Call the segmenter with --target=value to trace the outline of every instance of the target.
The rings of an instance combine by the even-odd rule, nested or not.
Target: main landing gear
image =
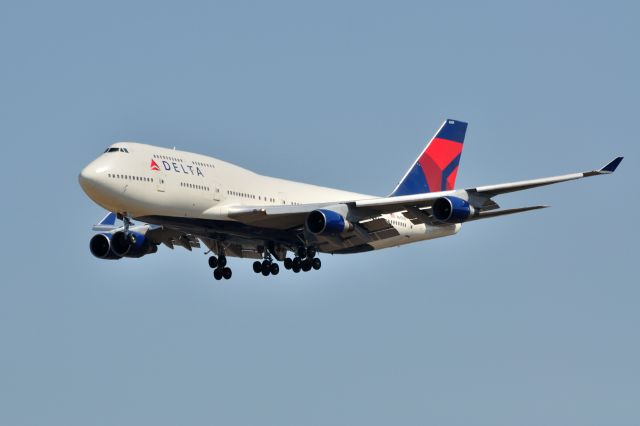
[[[264,276],[274,275],[278,275],[279,271],[279,265],[271,260],[266,259],[261,262],[256,260],[253,264],[253,271],[256,273],[260,273]]]
[[[292,259],[288,257],[284,259],[284,266],[286,270],[291,270],[295,273],[302,271],[306,272],[312,270],[319,270],[322,264],[320,259],[316,257],[316,250],[313,248],[307,248],[300,246],[296,251],[297,256]],[[253,271],[257,274],[262,274],[263,276],[278,275],[279,271],[279,267],[270,254],[266,252],[264,261],[255,261],[253,264]]]
[[[258,274],[260,273],[264,276],[274,275],[278,275],[279,271],[279,265],[273,261],[273,259],[270,253],[266,251],[265,255],[265,259],[261,262],[256,260],[253,264],[253,271]]]
[[[208,260],[209,266],[214,269],[213,275],[216,280],[226,279],[227,280],[232,277],[232,270],[227,266],[227,260],[225,255],[222,252],[219,257],[214,256],[210,256]]]
[[[299,273],[301,271],[307,272],[312,269],[319,270],[322,264],[320,259],[316,257],[316,250],[313,248],[307,248],[300,246],[296,251],[297,256],[292,259],[287,257],[284,261],[284,265],[285,269],[291,270],[295,273]]]
[[[311,270],[319,270],[322,264],[320,259],[316,257],[316,250],[313,248],[307,248],[302,246],[296,249],[296,256],[292,259],[288,257],[284,259],[284,266],[286,270],[291,270],[295,273],[302,271],[307,272]],[[227,265],[227,258],[222,250],[217,258],[215,255],[210,256],[208,260],[209,265],[213,270],[213,275],[216,280],[229,279],[232,277],[232,271]],[[265,252],[264,261],[255,261],[253,264],[253,271],[257,274],[261,274],[265,277],[271,275],[278,275],[281,269],[269,252]]]

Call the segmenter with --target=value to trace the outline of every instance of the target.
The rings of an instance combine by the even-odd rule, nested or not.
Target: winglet
[[[107,214],[100,222],[93,226],[93,231],[106,231],[116,228],[115,224],[117,217],[116,213],[108,212]]]
[[[625,157],[617,157],[602,168],[598,171],[601,173],[613,173],[619,165],[623,159]]]

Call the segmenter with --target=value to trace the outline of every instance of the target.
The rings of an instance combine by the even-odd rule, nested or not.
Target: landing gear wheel
[[[261,272],[263,276],[267,276],[270,274],[271,268],[271,262],[267,260],[264,260],[261,264]]]
[[[298,268],[297,269],[299,270],[301,267],[301,262],[302,262],[300,258],[299,257],[295,257],[292,262],[292,269]]]
[[[262,263],[259,261],[255,261],[253,264],[253,271],[256,273],[260,273],[262,270]]]
[[[321,268],[321,264],[322,264],[320,259],[318,258],[313,258],[311,262],[312,266],[312,267],[314,270],[318,270]]]
[[[228,280],[231,278],[232,274],[232,270],[228,267],[225,267],[223,268],[221,273],[223,278],[227,280]]]
[[[294,265],[293,267],[292,265],[292,271],[295,273],[299,273],[301,270],[300,266],[298,266]]]
[[[278,275],[279,271],[279,265],[276,263],[272,263],[270,266],[270,273],[275,276],[276,275]]]
[[[298,257],[303,258],[305,258],[307,254],[307,250],[304,246],[300,246],[299,248],[298,246],[297,253]]]
[[[221,280],[222,278],[222,270],[219,268],[215,268],[217,269],[214,269],[213,275],[216,281],[217,280]]]
[[[302,263],[301,269],[305,272],[306,272],[310,271],[312,267],[310,259],[305,259]]]
[[[220,268],[224,268],[227,264],[227,261],[226,256],[222,255],[218,257],[218,265]]]
[[[313,248],[308,248],[307,251],[307,258],[314,259],[316,255],[316,250]]]
[[[290,258],[285,258],[284,263],[284,265],[285,269],[290,270],[292,268],[293,264],[293,260]]]
[[[215,257],[217,256],[211,256],[210,258],[209,256],[208,263],[209,265],[212,269],[217,267],[218,265],[218,259]]]

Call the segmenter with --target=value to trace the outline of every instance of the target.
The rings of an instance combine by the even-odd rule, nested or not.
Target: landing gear
[[[261,262],[256,260],[253,264],[253,271],[257,274],[261,273],[264,277],[271,275],[278,275],[280,269],[278,264],[274,262],[269,253],[265,254],[265,260]],[[286,261],[285,266],[286,268]]]
[[[222,268],[222,277],[227,280],[231,278],[232,276],[232,271],[229,267],[226,267]]]
[[[320,259],[316,257],[317,253],[316,248],[300,246],[295,248],[296,256],[292,258],[286,257],[283,261],[283,265],[285,269],[293,271],[294,273],[307,272],[311,270],[319,270],[322,264]],[[224,251],[221,247],[218,252],[218,256],[212,255],[208,258],[208,264],[213,270],[213,276],[215,280],[229,280],[232,276],[232,271],[227,265],[227,259]],[[252,267],[254,273],[264,275],[262,276],[278,275],[280,271],[280,266],[268,251],[264,251],[264,261],[257,260],[253,262]]]
[[[227,266],[227,259],[224,253],[224,251],[220,251],[218,257],[213,255],[209,257],[208,262],[209,266],[214,269],[213,274],[215,280],[219,280],[223,279],[227,280],[232,277],[232,270]]]
[[[287,257],[284,261],[284,265],[286,269],[291,270],[295,273],[299,273],[301,271],[307,272],[313,269],[318,271],[321,267],[321,260],[315,256],[318,254],[316,248],[300,246],[295,249],[297,256],[292,259]]]
[[[287,257],[284,261],[284,265],[285,269],[290,270],[292,268],[293,264],[293,263],[292,259]]]
[[[273,275],[278,275],[279,271],[279,267],[277,263],[272,263],[270,266],[270,273]]]
[[[213,270],[213,275],[216,280],[226,279],[227,280],[231,278],[232,276],[232,270],[228,267],[218,267]]]
[[[311,264],[311,260],[307,258],[302,261],[302,265],[301,267],[304,272],[306,272],[310,271],[312,267]]]
[[[126,213],[122,215],[122,218],[124,226],[124,233],[127,234],[129,233],[129,229],[133,224],[133,223]]]
[[[270,274],[270,270],[271,262],[267,260],[264,260],[261,265],[261,272],[263,276],[267,276]]]

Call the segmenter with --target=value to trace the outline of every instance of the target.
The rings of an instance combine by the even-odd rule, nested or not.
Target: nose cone
[[[79,183],[82,188],[85,192],[85,193],[90,194],[95,187],[97,174],[94,167],[90,164],[81,171],[78,177]]]
[[[81,187],[86,194],[95,201],[99,198],[101,198],[109,188],[109,186],[106,172],[110,170],[110,165],[102,158],[98,158],[89,164],[82,170],[78,176],[78,180]]]

